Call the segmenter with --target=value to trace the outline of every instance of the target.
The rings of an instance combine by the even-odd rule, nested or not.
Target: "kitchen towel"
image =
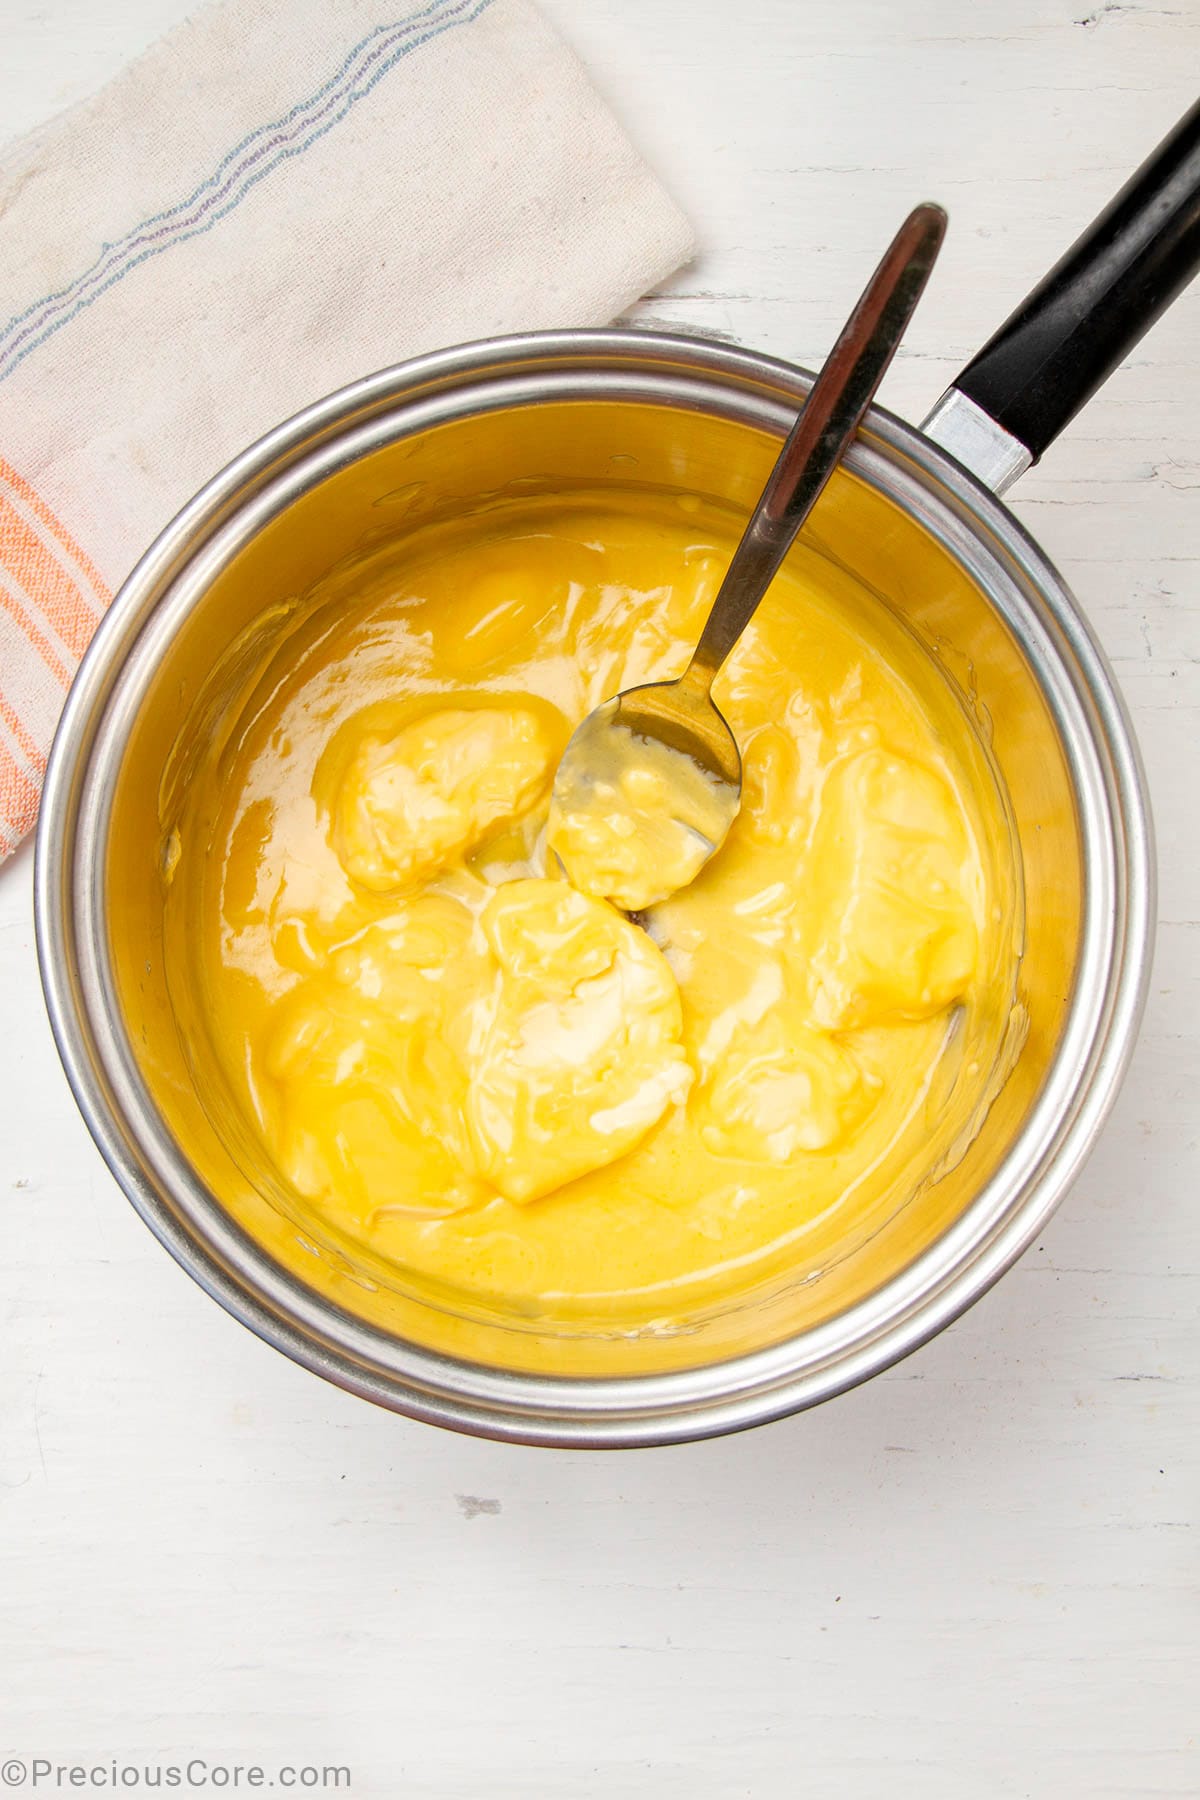
[[[33,825],[47,752],[71,676],[112,593],[143,548],[189,497],[237,451],[300,407],[350,380],[419,352],[498,332],[605,323],[689,257],[690,229],[607,111],[578,62],[526,0],[435,0],[390,12],[376,0],[228,0],[195,13],[96,95],[0,155],[0,860]]]

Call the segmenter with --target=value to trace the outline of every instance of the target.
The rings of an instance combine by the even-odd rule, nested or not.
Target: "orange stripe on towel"
[[[7,728],[18,747],[29,763],[39,775],[45,771],[46,757],[25,727],[19,717],[6,701],[4,695],[0,692],[0,719]]]
[[[112,595],[95,566],[40,495],[0,456],[0,610],[6,617],[4,632],[7,644],[4,667],[0,667],[0,861],[35,824],[58,687],[64,691]]]
[[[0,455],[0,488],[6,486],[22,500],[49,535],[68,556],[76,562],[92,588],[98,617],[111,601],[111,592],[95,565],[57,517],[36,492],[4,458]]]
[[[18,764],[2,740],[0,740],[0,855],[12,849],[33,825],[36,819],[40,793],[39,787]]]
[[[49,671],[61,684],[65,691],[69,687],[73,672],[58,654],[39,627],[38,620],[26,608],[16,596],[0,584],[0,607],[9,614],[20,628]],[[0,577],[5,573],[5,565],[0,560]],[[15,695],[16,700],[19,708],[20,696]]]
[[[99,620],[91,593],[74,577],[62,559],[61,552],[45,532],[22,517],[0,490],[0,570],[10,571],[59,640],[77,660],[82,656]]]

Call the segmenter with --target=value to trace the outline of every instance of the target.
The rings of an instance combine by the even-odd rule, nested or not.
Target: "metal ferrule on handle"
[[[924,423],[923,430],[996,493],[1001,493],[1039,457],[1200,269],[1200,104],[1196,102],[1130,180],[959,375]]]

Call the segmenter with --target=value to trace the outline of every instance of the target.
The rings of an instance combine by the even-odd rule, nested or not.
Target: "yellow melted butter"
[[[548,820],[547,845],[574,887],[628,911],[643,911],[690,884],[725,834],[729,821],[721,785],[689,755],[627,728],[606,709],[585,719],[571,741],[555,781]]]
[[[744,755],[744,804],[725,844],[694,883],[635,923],[547,871],[546,822],[555,763],[580,719],[615,691],[682,671],[736,536],[736,523],[633,494],[624,505],[578,498],[507,507],[424,533],[325,583],[246,683],[189,778],[171,829],[167,956],[173,994],[205,1044],[192,1049],[199,1078],[243,1119],[249,1155],[264,1157],[299,1203],[400,1270],[531,1313],[560,1302],[605,1316],[658,1317],[786,1268],[809,1233],[833,1219],[846,1242],[894,1209],[977,1125],[1006,1053],[1019,945],[1019,882],[1004,806],[972,722],[940,672],[888,609],[831,569],[819,588],[784,569],[714,689]]]

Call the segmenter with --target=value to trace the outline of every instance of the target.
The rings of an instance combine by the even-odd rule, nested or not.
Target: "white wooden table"
[[[214,1307],[153,1242],[104,1170],[73,1108],[42,1013],[30,924],[28,850],[0,878],[0,1759],[349,1765],[355,1794],[445,1800],[873,1796],[1156,1796],[1200,1793],[1197,1545],[1200,1426],[1200,828],[1200,289],[1182,300],[1013,498],[1095,619],[1131,703],[1149,767],[1162,850],[1161,938],[1145,1034],[1124,1094],[1091,1165],[1040,1244],[968,1318],[891,1374],[821,1410],[745,1437],[669,1451],[598,1455],[534,1452],[461,1439],[375,1411],[291,1366]],[[1193,98],[1200,61],[1199,0],[976,0],[544,0],[630,129],[699,224],[701,260],[643,310],[815,362],[908,203],[942,198],[953,218],[943,263],[883,397],[914,418]],[[185,0],[4,0],[0,125],[15,133],[87,92],[185,9]]]

